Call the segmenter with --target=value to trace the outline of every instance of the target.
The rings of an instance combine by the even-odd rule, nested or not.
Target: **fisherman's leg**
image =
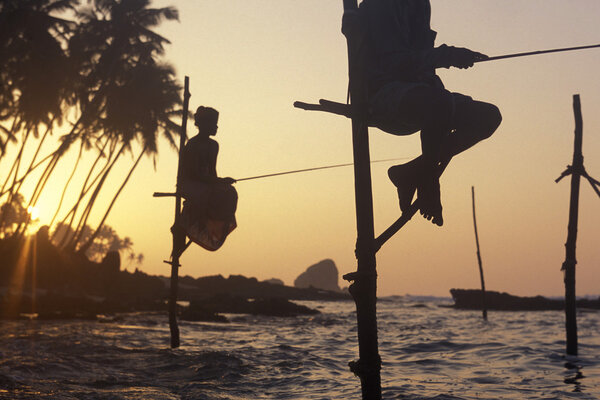
[[[448,137],[444,146],[443,157],[451,157],[464,151],[481,141],[491,136],[496,130],[502,121],[502,117],[500,111],[495,105],[483,102],[473,100],[467,96],[458,95],[455,105],[455,113],[453,123],[454,130]]]
[[[233,186],[229,184],[218,183],[213,185],[209,203],[209,216],[213,219],[223,221],[229,221],[235,218],[235,214],[237,207],[238,196],[237,192]]]
[[[421,132],[423,157],[430,157],[430,161],[425,163],[426,167],[433,168],[424,173],[424,177],[418,191],[418,196],[421,202],[420,209],[422,215],[440,227],[443,223],[439,178],[441,165],[449,162],[453,156],[460,153],[492,135],[501,122],[501,114],[497,107],[491,104],[472,100],[470,97],[454,94],[454,101],[452,109],[452,114],[447,125],[439,125],[433,129],[425,127]],[[448,127],[452,128],[451,132]]]
[[[443,226],[443,220],[441,198],[440,184],[441,166],[442,162],[449,162],[450,158],[446,158],[444,144],[448,141],[449,129],[447,126],[443,127],[438,126],[433,128],[425,128],[421,131],[422,157],[423,158],[421,176],[417,186],[417,193],[419,201],[419,208],[422,216],[433,223],[439,226]]]
[[[444,146],[451,128],[454,111],[453,97],[451,93],[442,89],[426,87],[419,87],[413,89],[406,95],[402,105],[401,115],[404,120],[419,127],[421,131],[422,155],[408,163],[392,167],[388,172],[389,177],[398,189],[401,210],[404,212],[411,204],[415,191],[418,190],[421,214],[427,219],[438,225],[442,225],[443,223],[439,184],[439,164],[444,155]]]

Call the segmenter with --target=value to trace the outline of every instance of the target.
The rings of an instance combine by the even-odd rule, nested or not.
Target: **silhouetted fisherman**
[[[218,249],[224,242],[228,234],[236,228],[235,212],[237,205],[237,193],[232,184],[236,181],[232,178],[219,178],[216,171],[216,165],[219,146],[217,142],[210,137],[217,134],[219,112],[212,108],[200,106],[195,113],[195,124],[198,128],[198,134],[187,142],[182,155],[183,159],[182,178],[180,192],[186,200],[184,204],[182,223],[188,237],[192,240],[206,249],[213,251]]]
[[[469,148],[478,142],[492,135],[502,121],[499,109],[494,105],[474,100],[470,97],[446,90],[442,82],[435,72],[436,68],[469,68],[478,60],[487,59],[486,55],[466,49],[443,45],[434,48],[436,32],[430,29],[431,6],[429,0],[364,0],[359,8],[365,25],[369,50],[367,65],[369,101],[371,124],[388,133],[396,135],[407,135],[421,131],[422,155],[405,164],[392,166],[387,174],[398,190],[400,207],[403,212],[409,207],[416,190],[419,200],[420,212],[427,219],[440,226],[443,222],[439,178],[445,164],[455,155]]]

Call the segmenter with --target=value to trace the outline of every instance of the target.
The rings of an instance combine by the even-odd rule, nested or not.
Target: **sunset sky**
[[[494,136],[453,160],[441,181],[445,224],[441,229],[417,216],[382,248],[377,257],[380,295],[407,294],[449,295],[449,288],[477,288],[479,283],[471,210],[471,186],[475,186],[479,235],[487,288],[522,295],[563,295],[562,266],[567,231],[569,180],[553,183],[573,158],[573,127],[572,94],[581,94],[584,123],[584,151],[586,171],[600,179],[600,82],[597,73],[600,63],[600,50],[591,50],[482,63],[469,70],[438,70],[447,88],[498,105],[505,119]],[[352,162],[351,125],[344,117],[295,109],[292,105],[295,100],[314,102],[321,98],[344,102],[347,88],[347,56],[345,39],[341,33],[342,0],[154,0],[153,7],[175,5],[180,11],[180,22],[165,22],[158,30],[171,41],[164,58],[175,67],[181,83],[187,74],[191,81],[190,110],[202,104],[220,110],[218,174],[238,178],[325,165]],[[354,246],[356,237],[352,167],[239,182],[238,226],[221,249],[213,254],[193,245],[182,257],[181,275],[243,274],[261,279],[278,278],[289,284],[310,265],[328,257],[334,260],[341,274],[355,270]],[[432,28],[438,32],[437,43],[471,48],[491,56],[522,51],[600,43],[600,2],[594,0],[567,1],[561,0],[432,0]],[[169,275],[169,266],[162,262],[170,256],[173,199],[153,199],[152,192],[174,190],[178,154],[162,142],[156,170],[149,159],[144,160],[107,221],[122,236],[131,236],[136,251],[144,253],[145,261],[140,268],[147,273]],[[582,180],[578,244],[577,294],[600,294],[600,251],[598,240],[600,221],[600,198]],[[372,165],[376,236],[400,215],[395,190],[386,173],[392,162]],[[395,137],[371,128],[371,159],[412,158],[420,153],[419,136]],[[55,205],[58,188],[41,201]],[[41,223],[53,216],[40,204]],[[129,166],[122,164],[121,178]],[[196,134],[191,125],[187,135]]]

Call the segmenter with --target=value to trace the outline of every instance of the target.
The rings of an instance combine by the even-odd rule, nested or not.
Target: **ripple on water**
[[[329,399],[358,398],[360,391],[359,382],[348,369],[348,362],[357,358],[356,317],[352,302],[306,302],[309,307],[319,306],[322,314],[308,317],[278,319],[269,317],[237,316],[228,324],[181,322],[182,346],[179,350],[168,350],[168,329],[166,316],[161,314],[129,314],[113,323],[100,323],[89,321],[8,322],[0,326],[0,399],[208,399],[238,400],[255,399]],[[559,312],[529,313],[490,313],[488,324],[483,322],[479,312],[466,312],[436,307],[439,303],[433,300],[408,301],[399,298],[383,301],[379,307],[379,327],[380,351],[383,361],[382,378],[384,399],[470,400],[475,399],[600,399],[600,364],[599,313],[584,313],[580,321],[580,357],[564,357],[563,315]]]

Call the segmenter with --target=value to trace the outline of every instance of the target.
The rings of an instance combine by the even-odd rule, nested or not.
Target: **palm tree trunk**
[[[16,185],[15,183],[17,179],[19,169],[22,158],[23,152],[29,137],[34,126],[29,126],[26,131],[23,138],[20,149],[12,165],[11,169],[3,186],[2,189],[3,190],[5,186],[10,180],[12,175],[14,175],[13,182],[7,191],[8,193],[7,203],[11,203],[14,196],[16,192],[14,190]],[[0,213],[0,225],[4,222],[5,215]],[[21,224],[19,224],[15,230],[15,234],[19,232]]]
[[[134,164],[127,175],[125,179],[116,193],[108,207],[105,213],[98,226],[94,232],[88,240],[78,251],[84,254],[91,245],[92,245],[93,241],[97,236],[104,224],[117,199],[125,186],[128,182],[134,171],[138,165],[142,157],[146,152],[146,147],[140,153]]]
[[[72,127],[69,133],[66,135],[64,140],[52,154],[52,157],[42,174],[34,190],[28,206],[35,206],[41,194],[47,183],[50,176],[54,170],[59,160],[70,148],[71,144],[75,142],[83,131],[83,130],[77,131],[78,126],[84,119],[84,113],[82,113]]]
[[[75,250],[78,242],[81,238],[84,228],[87,224],[87,221],[89,217],[98,195],[112,168],[121,155],[125,148],[127,144],[123,144],[106,170],[102,176],[89,200],[85,209],[81,217],[76,230],[73,238],[67,246],[70,250]]]
[[[19,187],[28,175],[44,163],[55,156],[56,152],[56,151],[52,153],[51,153],[46,156],[41,160],[36,163],[29,168],[28,169],[21,178],[18,179],[17,182],[19,185]],[[4,191],[0,191],[0,198],[4,196],[7,192],[8,194],[9,189],[8,189]]]
[[[75,173],[80,162],[84,146],[83,140],[81,143],[79,152],[74,166],[71,173],[64,186],[56,211],[48,225],[48,226],[52,226],[60,210],[66,193],[69,185]]]
[[[63,143],[57,151],[53,152],[52,156],[48,164],[42,173],[34,189],[30,200],[28,206],[35,206],[49,178],[57,164],[62,154],[64,154],[64,150],[62,149]]]
[[[78,199],[70,210],[65,216],[61,222],[62,224],[66,224],[66,220],[70,217],[67,230],[71,229],[79,205],[89,190],[95,183],[98,180],[108,164],[108,160],[104,168],[100,171],[88,186],[88,183],[95,168],[100,159],[104,156],[104,151],[111,139],[107,139],[100,150],[99,153],[91,167],[82,186]],[[68,238],[65,234],[58,245],[58,247],[62,247],[65,243]],[[53,240],[55,237],[56,230],[53,234]]]
[[[0,192],[4,192],[4,190],[10,181],[12,176],[12,183],[8,190],[9,195],[8,202],[10,202],[12,197],[14,194],[15,183],[17,179],[18,173],[24,149],[33,127],[31,125],[26,131],[23,138],[20,148],[13,162],[9,172],[3,185]]]
[[[38,146],[26,171],[21,178],[19,178],[17,182],[18,185],[14,192],[19,192],[22,185],[26,177],[36,168],[41,164],[41,162],[45,161],[48,157],[47,157],[40,162],[34,165],[36,159],[40,152],[44,142],[48,135],[52,131],[51,127],[53,123],[54,118],[51,123],[47,128],[39,142]]]

